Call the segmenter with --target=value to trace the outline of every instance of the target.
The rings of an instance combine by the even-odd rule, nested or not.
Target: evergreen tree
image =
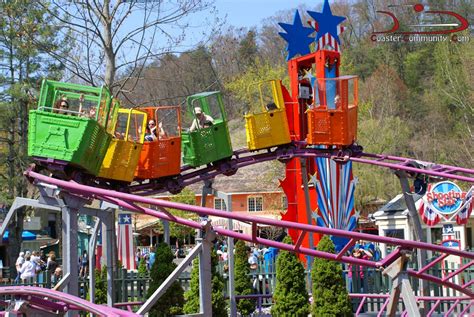
[[[92,301],[96,304],[106,304],[107,302],[107,271],[106,266],[103,266],[102,269],[95,268],[94,272],[95,276],[95,294],[94,301]],[[90,298],[89,295],[89,291],[86,296],[87,300],[91,299]]]
[[[350,299],[345,284],[342,273],[342,268],[340,263],[320,258],[315,258],[312,272],[313,294],[313,302],[312,315],[316,317],[321,316],[352,316],[352,308]],[[324,236],[319,243],[317,249],[320,251],[335,253],[335,247],[329,236]]]
[[[150,285],[147,296],[150,297],[169,275],[173,272],[176,267],[176,263],[173,263],[174,256],[169,246],[165,243],[160,243],[156,249],[155,261],[151,269],[150,275],[151,279]],[[149,316],[168,316],[177,314],[181,314],[184,301],[183,294],[183,290],[179,282],[175,281],[159,299],[150,311]]]
[[[138,271],[138,276],[141,277],[145,277],[147,275],[147,271],[146,260],[145,258],[141,258],[139,262]]]
[[[68,45],[67,40],[58,45],[60,34],[57,28],[51,21],[51,14],[36,5],[41,2],[48,7],[48,1],[35,1],[17,0],[19,1],[0,1],[0,137],[0,204],[10,205],[16,197],[25,197],[30,193],[27,180],[22,174],[30,162],[27,155],[28,111],[35,106],[34,93],[38,88],[42,76],[57,77],[63,66],[55,64],[45,56],[45,50],[64,55]],[[24,218],[26,209],[21,207],[8,225],[9,236],[8,254],[11,274],[16,275],[15,262],[20,249]]]
[[[216,267],[218,263],[218,258],[216,252],[213,251],[211,257],[212,290],[212,316],[219,317],[226,317],[228,314],[223,292],[224,286],[224,281],[222,276],[217,272]],[[197,257],[193,262],[193,268],[191,274],[190,288],[184,295],[186,301],[183,309],[185,314],[194,314],[199,312],[200,308],[199,283],[199,261]]]
[[[185,314],[191,314],[198,313],[200,309],[199,285],[199,262],[198,258],[194,258],[193,262],[191,274],[190,287],[188,291],[184,293],[185,303],[183,309]]]
[[[250,276],[250,268],[248,262],[247,247],[243,241],[239,240],[235,245],[235,295],[248,295],[253,293],[252,282]],[[241,315],[246,316],[251,314],[255,309],[255,300],[243,299],[237,302],[237,308],[241,314]]]
[[[308,294],[306,289],[305,280],[305,273],[303,265],[298,259],[295,253],[283,250],[278,253],[276,264],[276,286],[273,298],[275,302],[271,310],[272,316],[286,316],[290,311],[293,316],[307,316],[310,310]],[[292,239],[288,235],[284,240],[285,243],[292,244]]]

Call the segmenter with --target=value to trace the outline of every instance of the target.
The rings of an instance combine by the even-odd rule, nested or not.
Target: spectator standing
[[[54,271],[51,280],[53,285],[55,285],[59,282],[62,277],[62,271],[61,267],[58,266]]]
[[[14,282],[15,284],[19,283],[20,279],[20,277],[21,273],[20,273],[22,266],[25,261],[25,254],[24,252],[20,252],[15,264],[17,272],[17,275]]]
[[[20,271],[21,275],[21,279],[23,283],[27,282],[28,279],[33,278],[36,276],[36,266],[37,268],[36,262],[32,260],[32,256],[27,252],[25,256],[25,261],[22,266]]]
[[[36,267],[36,271],[37,273],[45,269],[46,267],[46,263],[41,260],[40,253],[39,251],[33,251],[31,255],[31,261],[33,261],[35,263]]]
[[[48,265],[51,260],[52,255],[56,256],[55,255],[55,252],[54,251],[50,251],[50,254],[49,252],[47,260],[46,263],[47,267]]]
[[[225,245],[223,248],[223,250],[221,256],[222,260],[225,262],[227,262],[228,258],[227,246]]]
[[[266,273],[268,278],[268,274],[272,273],[276,273],[275,266],[275,260],[278,253],[278,249],[273,247],[268,247],[270,248],[267,248],[263,256],[264,256],[264,265],[265,275]]]
[[[353,276],[353,265],[349,263],[348,268],[349,288],[349,292],[353,293],[363,293],[363,287],[359,290],[357,290],[353,289],[353,278],[358,278],[355,276]],[[352,255],[354,258],[363,259],[364,255],[364,253],[360,247],[356,245],[352,251]],[[364,272],[361,266],[355,264],[354,268],[355,273],[359,273],[360,282],[361,281],[363,281],[364,276]]]
[[[58,267],[58,263],[56,261],[56,257],[54,253],[50,254],[48,258],[46,269],[49,273],[49,274],[53,275],[57,267]]]
[[[135,258],[136,266],[138,267],[140,263],[142,256],[140,248],[137,248],[135,254]]]
[[[255,257],[256,257],[258,261],[259,260],[262,258],[262,252],[256,243],[253,248],[253,253]]]
[[[249,247],[248,252],[248,263],[250,267],[250,272],[252,275],[253,285],[254,289],[257,289],[257,275],[258,263],[258,259],[254,251],[253,253]]]
[[[148,268],[150,271],[155,261],[155,251],[154,247],[150,247],[149,260],[149,268]]]
[[[87,277],[88,273],[89,262],[89,258],[86,249],[85,251],[84,249],[83,254],[80,259],[80,272],[79,276],[84,278]]]
[[[39,255],[41,261],[45,263],[46,266],[47,263],[47,257],[44,253],[44,251],[40,250]]]

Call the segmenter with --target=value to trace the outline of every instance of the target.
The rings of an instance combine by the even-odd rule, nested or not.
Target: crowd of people
[[[251,276],[254,289],[257,291],[261,291],[264,286],[263,284],[264,274],[268,280],[269,275],[275,273],[276,271],[275,263],[278,252],[278,248],[261,246],[256,244],[246,246],[247,256],[247,262]],[[218,241],[215,245],[215,249],[225,273],[228,269],[228,247],[225,240],[223,241]]]
[[[46,255],[41,251],[27,251],[25,252],[20,252],[15,264],[17,272],[17,275],[14,282],[17,284],[21,282],[22,283],[26,283],[36,278],[41,272],[45,271],[49,273],[53,284],[57,283],[60,279],[62,275],[62,270],[60,266],[57,262],[55,252],[53,251]]]
[[[149,271],[153,265],[155,261],[155,249],[152,245],[152,247],[146,248],[141,248],[143,249],[138,248],[136,249],[135,256],[136,267],[138,268],[142,261],[142,260],[145,262],[146,268]]]

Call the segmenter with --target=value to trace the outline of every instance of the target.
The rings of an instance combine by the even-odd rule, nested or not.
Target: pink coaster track
[[[347,155],[339,150],[333,150],[314,148],[306,148],[304,142],[294,142],[291,146],[257,153],[242,149],[234,151],[233,158],[221,165],[215,165],[193,170],[187,166],[183,167],[181,174],[170,178],[154,180],[148,180],[142,183],[131,185],[125,188],[128,192],[135,193],[142,195],[150,195],[168,191],[175,192],[185,187],[195,183],[210,179],[222,174],[226,175],[230,175],[240,168],[267,161],[276,160],[285,161],[296,157],[307,158],[321,157],[334,158],[342,161],[349,160],[360,163],[378,166],[395,170],[403,170],[413,175],[420,174],[426,175],[434,178],[458,180],[470,183],[474,183],[474,169],[463,168],[446,165],[420,161],[412,159],[388,155],[367,153],[359,151],[361,148],[357,147]]]
[[[56,186],[60,189],[70,194],[85,198],[93,198],[110,202],[131,211],[147,214],[162,219],[199,229],[204,228],[202,223],[173,216],[166,208],[170,208],[197,213],[202,216],[213,216],[246,222],[252,224],[252,234],[248,235],[221,228],[213,228],[217,233],[245,241],[252,242],[285,250],[301,253],[306,255],[375,268],[385,268],[398,259],[404,250],[409,251],[421,249],[438,253],[436,259],[418,270],[411,269],[407,270],[409,275],[451,288],[473,299],[474,295],[471,289],[472,281],[468,281],[461,285],[454,283],[452,279],[474,264],[474,253],[466,252],[428,243],[398,239],[336,229],[325,228],[306,224],[249,216],[202,207],[189,205],[145,197],[83,185],[70,181],[65,181],[48,177],[28,170],[25,175],[37,183],[44,183]],[[398,248],[379,262],[374,262],[362,259],[358,259],[344,255],[358,240],[362,240],[392,245]],[[337,255],[307,248],[301,246],[301,242],[306,234],[316,233],[341,237],[350,238],[349,243]],[[291,245],[257,237],[257,224],[274,226],[283,228],[300,230],[300,235],[295,245]],[[430,268],[449,255],[459,256],[470,261],[444,278],[440,278],[428,273]],[[158,207],[159,211],[137,205],[138,203]]]
[[[0,296],[10,296],[15,297],[16,301],[23,300],[25,301],[26,307],[19,307],[18,311],[10,311],[10,313],[20,312],[32,314],[34,316],[40,316],[44,313],[56,313],[60,314],[72,310],[88,312],[98,316],[107,316],[116,317],[124,316],[131,317],[139,315],[119,309],[92,303],[77,297],[61,292],[45,288],[24,286],[13,286],[9,287],[0,287]],[[0,315],[5,316],[5,312],[1,312]]]

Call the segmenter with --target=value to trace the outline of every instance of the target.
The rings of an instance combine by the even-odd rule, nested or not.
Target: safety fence
[[[344,273],[347,288],[350,293],[354,312],[361,316],[375,314],[385,310],[388,303],[388,294],[391,288],[391,280],[380,271],[372,268],[357,266],[349,266],[344,268]],[[431,314],[444,314],[448,312],[459,315],[465,311],[472,313],[473,308],[471,300],[467,299],[457,292],[433,283],[428,283],[428,294],[421,294],[419,279],[409,278],[419,303],[423,303],[427,312]],[[114,281],[115,303],[145,302],[150,284],[150,277],[148,273],[142,274],[124,269],[117,271]],[[272,303],[272,298],[276,285],[276,275],[275,262],[259,261],[258,268],[249,274],[249,278],[252,282],[256,301],[256,306],[264,310],[269,308]],[[47,271],[38,272],[36,277],[19,283],[25,285],[53,288],[56,281],[53,275]],[[430,273],[441,278],[447,276],[465,263],[444,262],[433,266]],[[106,303],[106,290],[107,284],[104,276],[96,276],[96,303]],[[474,280],[474,267],[470,266],[463,272],[452,280],[457,283],[463,283]],[[79,296],[84,299],[89,299],[89,278],[79,278]],[[224,278],[225,284],[224,295],[228,297],[228,265],[224,262],[219,262],[217,270]],[[179,281],[185,291],[190,288],[190,268],[181,274]],[[311,272],[307,270],[305,275],[308,293],[312,294]],[[3,280],[0,286],[18,285],[11,281]],[[404,311],[403,305],[400,301],[399,311]],[[1,298],[0,300],[8,301],[8,298]]]
[[[392,287],[392,280],[380,271],[372,268],[346,265],[343,270],[347,289],[351,296],[354,312],[358,311],[358,315],[369,314],[377,314],[386,308],[388,301],[388,296]],[[452,314],[458,315],[465,311],[474,312],[471,300],[463,294],[435,283],[427,283],[426,293],[422,294],[420,282],[417,278],[409,278],[418,302],[423,304],[429,314],[445,314],[453,308]],[[275,262],[259,261],[258,269],[250,274],[255,293],[258,297],[258,304],[264,308],[272,305],[272,298],[276,285],[276,277]],[[470,261],[463,261],[459,263],[446,261],[443,263],[439,263],[431,268],[429,273],[441,278],[447,277],[461,266],[466,264]],[[453,278],[454,283],[463,284],[474,279],[474,266],[470,266],[461,274]],[[225,295],[228,296],[228,279],[227,264],[220,262],[217,270],[225,277]],[[308,293],[312,294],[311,272],[307,270],[304,274]],[[398,311],[404,311],[404,305],[400,302]]]

